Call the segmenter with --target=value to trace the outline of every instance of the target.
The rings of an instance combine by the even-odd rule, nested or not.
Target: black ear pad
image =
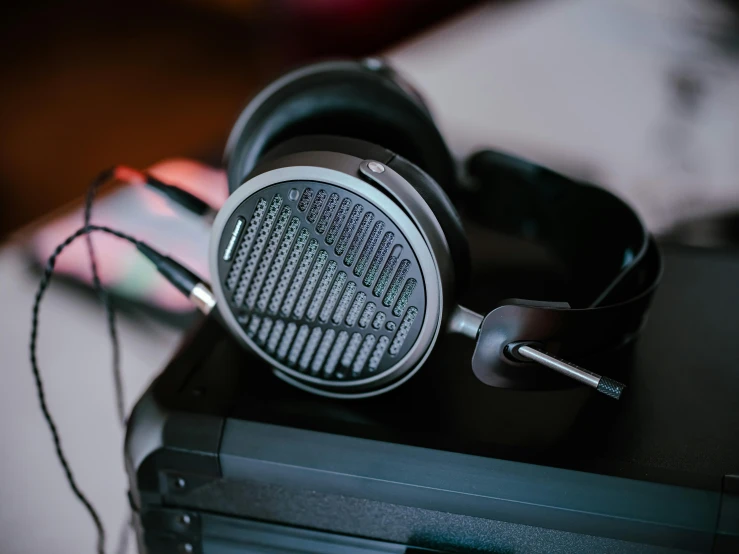
[[[388,148],[420,167],[447,191],[452,189],[456,173],[454,162],[445,143],[420,97],[384,64],[373,60],[365,62],[344,61],[315,64],[292,72],[275,81],[255,97],[240,116],[230,136],[225,155],[231,193],[239,186],[266,152],[279,143],[296,136],[317,134],[356,138]]]
[[[442,188],[425,172],[404,158],[385,148],[357,139],[323,135],[313,135],[296,137],[279,144],[263,155],[260,161],[265,162],[298,152],[313,151],[323,151],[343,153],[363,159],[371,159],[382,162],[394,170],[410,183],[420,194],[434,213],[447,240],[454,268],[456,290],[468,283],[470,268],[470,256],[468,243],[461,220],[456,210]]]

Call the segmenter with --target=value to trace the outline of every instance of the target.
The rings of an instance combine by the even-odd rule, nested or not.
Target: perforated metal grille
[[[266,356],[301,373],[330,381],[363,379],[387,370],[399,361],[417,340],[425,310],[425,289],[417,260],[403,233],[384,213],[381,208],[342,188],[315,182],[290,182],[269,186],[247,199],[235,210],[225,228],[220,247],[220,278],[231,309],[246,334]]]

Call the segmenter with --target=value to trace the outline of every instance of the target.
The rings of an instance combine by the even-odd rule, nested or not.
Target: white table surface
[[[0,345],[3,381],[0,391],[0,551],[6,554],[74,553],[94,552],[94,529],[88,516],[69,489],[55,455],[50,434],[40,412],[28,359],[28,346],[32,303],[38,281],[18,247],[11,245],[0,250],[0,281],[6,300],[0,319]],[[117,422],[111,373],[111,351],[102,306],[78,294],[69,294],[70,288],[53,282],[41,308],[38,356],[41,371],[45,381],[49,405],[60,431],[64,447],[82,490],[88,493],[101,514],[110,536],[109,545],[116,542],[119,528],[127,512],[127,487],[122,454],[123,434]],[[179,332],[145,318],[118,317],[126,395],[129,407],[170,357],[179,341]]]
[[[390,52],[389,59],[425,93],[456,154],[463,155],[480,146],[492,146],[522,154],[571,173],[585,172],[633,201],[653,229],[664,229],[675,219],[722,211],[739,204],[739,156],[734,155],[739,141],[739,75],[735,62],[715,56],[707,61],[703,45],[687,39],[679,10],[664,6],[695,8],[695,3],[675,0],[645,3],[638,0],[608,1],[565,0],[498,7],[485,5],[439,29]],[[5,295],[0,317],[0,356],[3,379],[0,396],[0,547],[2,554],[75,553],[94,551],[94,530],[88,517],[69,490],[55,457],[50,436],[39,411],[28,361],[28,340],[32,299],[37,283],[17,247],[11,244],[0,250],[0,284]],[[39,358],[51,406],[77,479],[99,509],[107,526],[111,553],[127,509],[121,433],[116,420],[110,371],[110,350],[102,307],[52,285],[41,314]],[[123,369],[129,406],[167,361],[178,343],[180,333],[150,320],[119,317]],[[659,133],[679,133],[667,124],[665,75],[681,60],[688,63],[707,81],[707,93],[685,140],[677,146],[684,149],[685,168],[659,149]]]
[[[521,2],[504,6],[484,5],[430,33],[410,41],[388,55],[392,64],[422,90],[455,154],[462,157],[482,147],[492,147],[524,156],[569,174],[588,177],[623,196],[636,207],[652,231],[666,231],[674,222],[737,210],[739,200],[739,54],[730,57],[704,36],[723,36],[728,32],[721,27],[723,11],[711,3],[698,0],[560,0],[545,2]],[[702,92],[694,109],[688,113],[678,110],[671,76],[678,72],[700,82]]]

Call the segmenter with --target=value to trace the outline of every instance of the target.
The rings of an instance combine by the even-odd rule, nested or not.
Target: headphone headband
[[[480,339],[473,360],[473,370],[479,379],[490,385],[517,388],[541,388],[557,386],[562,383],[561,378],[518,354],[518,348],[528,344],[552,354],[579,360],[617,348],[629,342],[640,330],[661,276],[661,259],[658,248],[640,219],[626,203],[602,188],[572,180],[540,166],[492,151],[483,151],[470,158],[467,169],[481,184],[464,205],[468,214],[497,231],[542,243],[563,260],[571,270],[571,279],[565,302],[545,302],[517,299],[507,300],[485,318],[480,329]]]

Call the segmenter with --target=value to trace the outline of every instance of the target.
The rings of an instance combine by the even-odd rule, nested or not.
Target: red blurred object
[[[146,180],[146,176],[143,172],[127,166],[118,165],[114,170],[114,178],[129,184],[143,184]]]

